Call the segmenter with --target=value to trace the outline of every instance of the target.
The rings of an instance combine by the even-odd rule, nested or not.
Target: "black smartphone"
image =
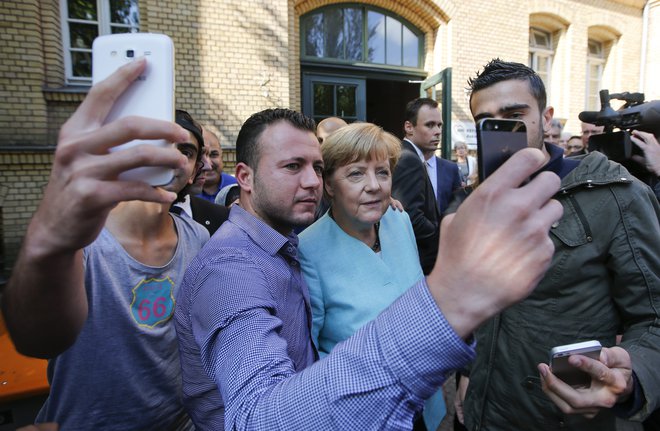
[[[479,181],[483,181],[503,164],[515,152],[527,147],[527,138],[526,127],[523,121],[517,120],[486,118],[478,121],[476,125]]]

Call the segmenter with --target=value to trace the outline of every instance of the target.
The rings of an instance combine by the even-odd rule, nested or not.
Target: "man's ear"
[[[553,117],[554,113],[554,108],[551,106],[547,106],[549,107],[546,107],[542,114],[543,122],[543,131],[547,133],[548,132],[550,131],[551,125],[551,121]]]
[[[408,136],[412,134],[414,126],[410,121],[405,121],[404,124],[404,129],[406,136]]]
[[[253,188],[254,182],[254,173],[253,169],[244,163],[242,161],[236,165],[236,178],[237,182],[242,190],[251,192]]]

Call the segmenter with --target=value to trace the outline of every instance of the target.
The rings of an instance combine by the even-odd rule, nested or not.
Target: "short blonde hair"
[[[401,153],[401,145],[400,140],[390,133],[385,131],[380,127],[370,123],[354,123],[337,130],[327,137],[321,146],[322,155],[324,163],[324,175],[327,177],[333,174],[339,167],[362,160],[380,159],[384,158],[388,159],[391,171],[393,172]]]

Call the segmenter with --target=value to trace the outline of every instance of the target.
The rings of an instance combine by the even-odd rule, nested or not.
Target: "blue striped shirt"
[[[358,429],[362,430],[411,429],[414,412],[420,410],[424,400],[433,394],[452,370],[462,367],[474,357],[474,348],[465,344],[455,333],[439,311],[423,279],[409,290],[378,317],[332,351],[330,355],[312,365],[316,355],[309,334],[310,315],[307,288],[301,276],[296,254],[297,238],[283,236],[241,208],[234,206],[230,216],[189,267],[180,290],[175,315],[181,355],[184,403],[198,429],[223,429],[232,430],[261,430]]]

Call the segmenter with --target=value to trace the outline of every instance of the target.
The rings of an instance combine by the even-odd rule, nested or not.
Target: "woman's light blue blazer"
[[[321,357],[327,355],[336,344],[348,338],[364,325],[373,319],[407,290],[423,277],[411,222],[407,213],[388,208],[380,222],[379,235],[381,246],[381,254],[377,255],[367,245],[344,232],[327,213],[300,234],[299,256],[304,277],[309,289],[312,311],[312,337]],[[445,407],[441,389],[425,403],[424,419],[428,429],[436,429],[445,414]]]
[[[309,288],[313,319],[312,338],[321,356],[327,355],[337,343],[346,339],[375,317],[408,289],[423,277],[411,224],[407,213],[388,209],[380,221],[379,237],[381,244],[381,255],[377,255],[367,245],[345,233],[327,213],[300,234],[299,255],[304,277]]]

